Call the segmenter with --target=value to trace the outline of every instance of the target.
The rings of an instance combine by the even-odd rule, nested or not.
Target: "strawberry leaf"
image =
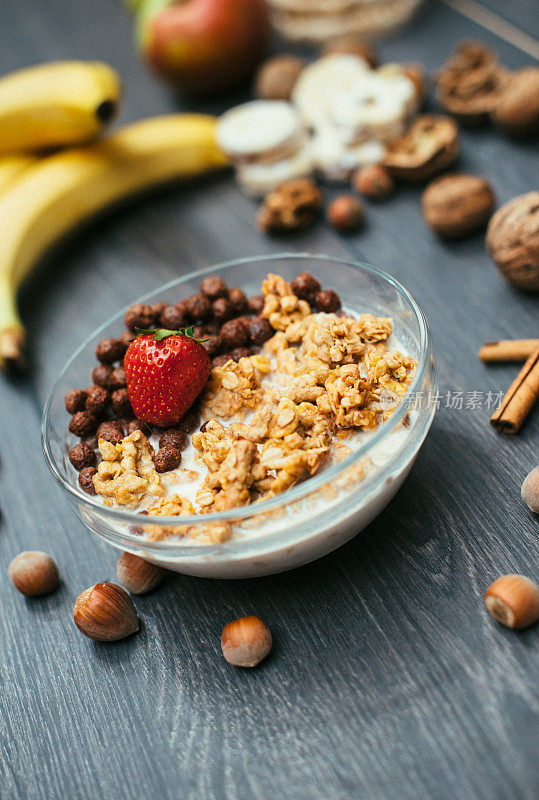
[[[208,341],[208,338],[200,339],[194,338],[194,327],[192,326],[191,326],[177,330],[159,329],[152,330],[135,328],[137,336],[146,335],[151,335],[155,341],[161,341],[168,337],[173,336],[182,335],[192,339],[198,343],[202,343]]]

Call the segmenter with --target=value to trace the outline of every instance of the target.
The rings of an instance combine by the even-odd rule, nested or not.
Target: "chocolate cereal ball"
[[[155,470],[159,473],[164,473],[175,469],[179,467],[181,462],[181,452],[175,447],[169,445],[159,449],[154,458]]]
[[[317,294],[321,289],[321,285],[309,272],[302,272],[292,281],[291,286],[292,290],[297,297],[311,303]]]
[[[263,295],[256,295],[248,299],[248,309],[249,313],[256,315],[261,314],[264,308],[265,303],[265,299]]]
[[[82,438],[94,432],[97,426],[97,420],[89,411],[81,411],[74,414],[69,425],[69,431]]]
[[[92,385],[85,390],[87,395],[85,405],[85,409],[97,418],[102,417],[106,412],[109,400],[109,395],[106,389],[97,385]]]
[[[112,391],[123,388],[127,387],[125,371],[123,367],[118,367],[111,372],[109,379],[108,388]]]
[[[341,301],[338,295],[332,290],[322,290],[316,295],[315,302],[316,310],[321,312],[332,313],[341,308]]]
[[[218,354],[222,348],[221,339],[220,335],[205,337],[205,341],[202,342],[202,345],[206,350],[211,358]]]
[[[230,356],[234,361],[238,362],[241,358],[246,357],[250,357],[251,353],[250,349],[246,347],[238,347],[231,351]]]
[[[129,346],[137,337],[136,333],[129,330],[123,332],[120,337],[120,341],[123,346],[126,352]]]
[[[176,428],[188,434],[194,432],[199,427],[200,421],[200,411],[198,406],[194,406],[178,421]]]
[[[197,322],[204,322],[211,318],[212,314],[212,308],[210,300],[206,296],[199,294],[186,298],[183,302],[186,312],[191,320]]]
[[[113,371],[113,369],[110,365],[100,364],[94,368],[92,372],[92,378],[93,384],[108,389],[110,377]]]
[[[122,342],[118,339],[106,338],[100,342],[95,351],[97,359],[104,364],[111,364],[119,360],[123,357],[125,350]]]
[[[159,320],[160,316],[165,308],[169,305],[163,301],[157,301],[151,305],[152,314],[154,319],[156,322]]]
[[[135,331],[137,328],[142,329],[148,329],[154,322],[155,318],[151,306],[144,304],[138,303],[131,306],[127,311],[124,317],[124,322],[126,326],[130,331]]]
[[[229,291],[228,299],[230,300],[235,315],[238,316],[247,312],[248,308],[247,302],[247,298],[245,294],[240,288],[236,287],[232,287]]]
[[[74,389],[66,394],[65,399],[65,407],[69,414],[74,414],[85,409],[86,395],[86,390]]]
[[[122,388],[113,392],[111,396],[111,403],[112,409],[117,416],[121,417],[133,414],[133,411],[127,388]]]
[[[93,476],[97,474],[97,469],[93,466],[88,466],[83,468],[80,472],[78,480],[80,487],[87,493],[91,495],[95,495],[96,494],[93,482]]]
[[[222,324],[233,317],[234,314],[232,306],[228,298],[219,298],[213,302],[212,307],[214,316],[217,322]]]
[[[212,359],[212,368],[220,367],[227,363],[227,362],[231,360],[231,354],[223,354],[217,356]]]
[[[204,295],[211,301],[221,298],[227,297],[228,293],[228,288],[224,280],[218,276],[211,276],[202,280],[200,284],[200,292]]]
[[[273,336],[275,332],[268,320],[258,316],[257,318],[251,319],[249,325],[249,331],[251,340],[254,345],[260,346]]]
[[[179,310],[177,306],[171,305],[165,308],[160,315],[159,324],[164,328],[170,330],[178,330],[187,324],[187,317],[184,311]]]
[[[159,439],[159,448],[170,446],[175,448],[181,452],[185,449],[188,443],[188,437],[186,433],[178,429],[170,428],[172,429],[165,430],[161,435]]]
[[[96,462],[96,455],[94,450],[82,442],[72,448],[69,453],[69,460],[76,470],[80,472],[83,468],[88,467],[95,466]]]
[[[121,425],[116,421],[105,421],[98,427],[96,435],[98,440],[103,439],[113,444],[119,444],[124,437]]]
[[[138,430],[140,431],[147,437],[151,436],[152,431],[149,425],[145,422],[139,419],[136,419],[127,421],[126,430],[126,435],[129,435]]]
[[[245,320],[238,318],[224,323],[220,332],[222,348],[227,351],[239,347],[246,345],[249,339],[249,330]]]
[[[81,439],[81,442],[89,447],[90,449],[94,450],[98,447],[97,437],[94,433],[93,435]]]

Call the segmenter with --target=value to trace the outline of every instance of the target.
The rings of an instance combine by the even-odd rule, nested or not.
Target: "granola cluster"
[[[310,302],[294,293],[293,286],[277,275],[270,274],[263,284],[263,305],[259,319],[267,320],[275,333],[264,344],[262,353],[216,364],[200,401],[204,425],[192,435],[192,443],[203,478],[192,501],[175,492],[167,495],[166,484],[155,470],[154,451],[146,436],[138,429],[116,444],[101,439],[98,446],[103,459],[93,480],[96,493],[121,505],[134,506],[145,503],[149,517],[180,517],[224,511],[275,496],[315,474],[324,464],[344,459],[352,450],[341,441],[355,431],[372,431],[391,414],[408,389],[417,364],[412,358],[387,348],[392,329],[391,319],[366,313],[356,318],[337,313],[312,312]],[[205,525],[173,527],[146,523],[145,529],[150,539],[160,539],[173,534],[195,537],[218,544],[231,535],[231,524],[209,522]],[[181,470],[174,475],[176,489],[197,477],[197,471]]]

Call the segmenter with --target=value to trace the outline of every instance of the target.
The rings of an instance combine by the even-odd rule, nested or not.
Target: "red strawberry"
[[[169,427],[176,424],[190,407],[203,389],[207,382],[210,370],[210,357],[200,342],[192,337],[193,328],[176,331],[165,330],[145,331],[138,331],[140,335],[130,344],[125,356],[124,363],[129,397],[136,416],[146,422],[165,427]]]

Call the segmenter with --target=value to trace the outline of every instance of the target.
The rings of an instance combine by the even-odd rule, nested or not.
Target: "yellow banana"
[[[16,290],[47,248],[62,236],[93,214],[129,195],[166,181],[193,176],[229,164],[227,159],[215,142],[215,117],[198,114],[175,114],[141,121],[125,127],[107,139],[85,147],[63,151],[42,159],[19,178],[0,198],[0,368],[21,366],[24,337],[24,329],[16,310]]]
[[[0,157],[0,194],[4,192],[12,183],[18,177],[31,166],[37,163],[38,158],[34,156],[22,154]]]
[[[41,64],[15,72],[0,78],[0,155],[33,151],[88,142],[97,137],[116,112],[119,106],[121,95],[121,82],[116,72],[108,65],[98,62],[64,61]]]

